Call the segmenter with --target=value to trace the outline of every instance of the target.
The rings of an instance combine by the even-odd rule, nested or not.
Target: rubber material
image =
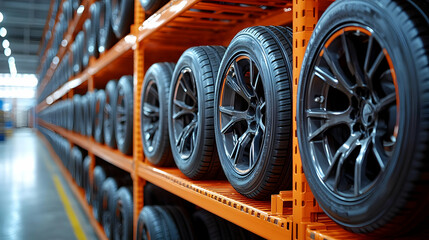
[[[91,191],[91,196],[93,208],[93,214],[96,220],[101,223],[102,221],[102,214],[103,210],[101,202],[101,191],[102,185],[106,178],[106,174],[104,170],[101,166],[96,166],[94,169],[94,179]]]
[[[112,13],[111,18],[112,28],[115,35],[118,39],[119,39],[123,38],[126,34],[130,32],[130,27],[134,20],[134,0],[112,0]]]
[[[116,124],[115,129],[115,138],[117,142],[118,149],[123,153],[128,155],[132,155],[133,145],[133,105],[133,76],[124,76],[120,78],[116,90],[117,101],[116,99],[116,113],[115,120]]]
[[[98,90],[96,93],[96,98],[94,112],[95,117],[94,122],[94,137],[96,141],[100,143],[104,143],[104,110],[105,106],[106,98],[104,90]]]
[[[99,201],[100,206],[101,204],[102,214],[102,223],[106,236],[109,240],[113,238],[114,230],[113,220],[115,205],[114,199],[116,192],[118,188],[117,182],[113,178],[109,177],[103,182],[101,189],[101,191]]]
[[[114,80],[110,80],[107,84],[105,90],[106,96],[106,100],[104,110],[104,121],[103,125],[104,137],[104,141],[108,146],[112,148],[116,148],[115,130],[116,118],[116,114],[117,92],[116,90],[117,86],[117,82]]]
[[[133,206],[132,187],[122,187],[118,189],[115,195],[114,203],[115,203],[113,214],[113,223],[114,229],[113,239],[123,240],[132,239],[133,235]],[[118,216],[120,212],[120,217]]]

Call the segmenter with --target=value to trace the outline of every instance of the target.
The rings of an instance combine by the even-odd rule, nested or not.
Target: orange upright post
[[[137,42],[134,46],[134,83],[134,91],[133,128],[133,170],[132,174],[133,180],[133,199],[134,197],[133,206],[133,230],[134,238],[136,238],[137,223],[140,210],[143,208],[143,187],[145,183],[144,179],[138,175],[138,169],[139,163],[143,161],[144,156],[143,153],[143,149],[141,141],[141,128],[140,121],[141,103],[140,101],[141,89],[144,77],[144,48],[141,43]],[[140,4],[139,0],[135,0],[134,7],[135,5],[134,15],[135,17],[134,24],[131,28],[131,33],[136,35],[138,31],[138,28],[143,21],[145,17],[143,9]]]
[[[307,224],[315,220],[315,213],[321,211],[309,187],[305,177],[301,161],[301,157],[298,146],[297,133],[296,116],[296,107],[298,82],[299,80],[301,67],[307,45],[318,19],[318,8],[319,0],[293,0],[293,32],[293,43],[294,47],[293,52],[293,60],[294,64],[293,75],[293,98],[296,102],[293,106],[293,116],[295,120],[293,124],[293,200],[294,198],[293,207],[293,239],[305,239]]]

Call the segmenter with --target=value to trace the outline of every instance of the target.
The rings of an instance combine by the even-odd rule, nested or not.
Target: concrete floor
[[[77,239],[77,236],[82,236],[76,233],[65,210],[65,206],[59,195],[58,189],[54,183],[55,176],[59,177],[61,185],[64,190],[72,210],[78,221],[84,234],[83,239],[97,239],[96,235],[87,217],[49,153],[44,144],[38,137],[34,130],[28,129],[17,129],[12,136],[5,141],[0,143],[0,240],[25,239],[45,240],[56,239],[66,240],[71,239]]]

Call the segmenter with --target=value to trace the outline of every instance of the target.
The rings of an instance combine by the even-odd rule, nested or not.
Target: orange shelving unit
[[[345,231],[326,216],[318,205],[311,192],[303,171],[298,147],[296,121],[293,124],[293,189],[272,196],[271,201],[258,201],[249,199],[236,192],[226,180],[196,181],[188,179],[176,168],[160,168],[152,166],[145,158],[141,141],[140,110],[140,98],[145,71],[155,62],[177,61],[183,51],[192,46],[205,45],[227,45],[240,30],[246,27],[258,25],[287,25],[293,28],[293,61],[293,99],[297,99],[297,89],[301,66],[307,45],[319,17],[333,0],[269,0],[265,1],[249,0],[206,1],[200,0],[172,0],[153,15],[145,20],[144,12],[140,5],[139,0],[135,0],[134,24],[131,28],[131,33],[122,39],[97,59],[91,58],[88,68],[62,86],[36,107],[38,113],[59,99],[72,98],[74,93],[92,91],[97,88],[104,87],[108,80],[127,74],[134,74],[134,115],[133,156],[127,156],[102,144],[97,143],[93,138],[84,136],[40,120],[38,124],[60,134],[72,143],[86,149],[93,159],[97,156],[114,165],[130,173],[133,178],[134,212],[134,235],[136,228],[138,215],[143,206],[143,185],[148,181],[221,217],[268,239],[368,239],[368,236],[355,234]],[[61,60],[88,14],[87,10],[94,0],[83,0],[85,8],[84,13],[75,16],[65,37],[69,45],[60,47],[58,56]],[[50,69],[40,85],[38,94],[49,81],[57,66],[51,65]],[[224,5],[225,2],[242,3],[242,5]],[[270,8],[264,9],[251,5],[264,5]],[[90,177],[96,161],[92,161]],[[292,116],[296,119],[295,104]]]

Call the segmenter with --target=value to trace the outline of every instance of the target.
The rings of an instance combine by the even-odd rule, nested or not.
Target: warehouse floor
[[[45,145],[36,134],[35,130],[29,129],[15,129],[13,135],[5,141],[0,143],[0,239],[41,239],[45,240],[56,239],[98,239],[87,217],[71,191],[61,173],[51,157]]]

